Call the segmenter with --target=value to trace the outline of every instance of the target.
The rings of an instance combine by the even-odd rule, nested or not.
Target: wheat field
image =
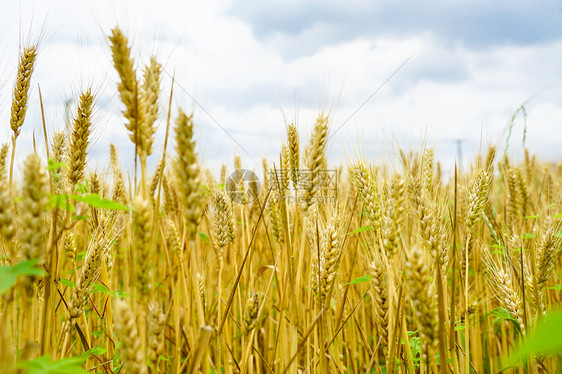
[[[490,145],[464,169],[445,177],[431,147],[412,152],[398,149],[394,164],[359,156],[342,165],[332,165],[326,155],[331,122],[330,112],[319,112],[311,134],[301,134],[295,124],[289,123],[279,159],[263,161],[263,169],[243,173],[240,158],[226,160],[219,175],[213,175],[197,156],[193,116],[171,106],[173,92],[162,92],[162,66],[154,56],[146,66],[136,66],[127,37],[116,27],[107,36],[117,74],[116,92],[122,103],[122,125],[135,147],[135,173],[131,175],[120,168],[116,146],[107,143],[111,163],[98,171],[87,165],[97,97],[89,88],[77,98],[69,130],[47,129],[45,124],[32,152],[15,147],[24,122],[34,66],[41,63],[34,44],[21,50],[12,99],[10,125],[13,137],[0,148],[0,367],[3,373],[492,373],[549,373],[562,372],[559,307],[562,278],[559,254],[562,246],[561,215],[562,162],[541,161],[527,151],[520,163]],[[157,125],[166,127],[163,150],[153,148]]]

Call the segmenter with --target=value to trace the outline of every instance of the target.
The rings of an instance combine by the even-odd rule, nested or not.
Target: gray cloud
[[[289,52],[296,53],[300,44],[300,55],[311,54],[324,45],[361,38],[410,36],[422,33],[429,33],[448,44],[460,44],[471,47],[484,48],[503,44],[524,45],[555,40],[562,37],[562,29],[560,25],[562,14],[554,1],[532,2],[521,0],[512,1],[502,0],[492,2],[480,0],[476,1],[440,1],[410,2],[357,0],[348,2],[324,1],[303,2],[295,1],[237,2],[229,10],[230,14],[239,17],[250,24],[255,35],[261,39],[276,41],[285,37],[296,43],[297,49]],[[313,40],[310,39],[310,33],[314,34]]]

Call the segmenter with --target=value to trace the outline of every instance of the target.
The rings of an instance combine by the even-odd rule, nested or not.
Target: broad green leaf
[[[38,260],[37,259],[34,259],[22,262],[21,262],[13,266],[0,266],[0,295],[8,291],[11,287],[15,285],[18,276],[28,275],[39,276],[43,275],[45,273],[39,268],[35,267],[35,265]]]
[[[85,352],[84,353],[83,355],[89,354],[96,355],[101,355],[107,352],[107,349],[99,346],[95,346],[97,347],[93,347],[89,350]]]
[[[512,354],[508,358],[508,365],[515,365],[521,360],[528,358],[532,355],[558,355],[562,350],[562,322],[562,311],[550,311],[546,316],[539,321],[535,329],[527,337],[519,348]]]
[[[81,367],[87,358],[84,356],[79,356],[53,361],[46,355],[30,361],[19,362],[16,366],[21,369],[27,369],[27,374],[89,374]]]
[[[68,287],[73,288],[75,285],[75,283],[67,279],[63,278],[61,278],[60,281],[62,284]]]
[[[372,280],[372,276],[368,275],[366,275],[357,278],[346,284],[355,284],[360,283],[367,282],[371,280]]]
[[[107,295],[110,295],[110,293],[108,289],[104,285],[100,284],[95,284],[94,283],[92,292],[99,292],[103,293]]]
[[[557,285],[553,287],[549,287],[549,289],[560,291],[562,291],[562,284],[557,284]]]
[[[56,194],[58,195],[52,195],[49,202],[51,209],[68,210],[71,212],[75,212],[75,208],[73,204],[68,200],[66,195],[60,194]]]
[[[82,196],[80,195],[70,195],[71,198],[77,201],[83,202],[91,206],[96,208],[100,208],[112,210],[130,210],[130,208],[117,202],[110,200],[100,198],[100,196],[96,194],[87,194]]]

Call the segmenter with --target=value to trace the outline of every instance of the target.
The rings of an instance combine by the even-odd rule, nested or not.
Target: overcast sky
[[[206,165],[232,164],[232,155],[241,154],[245,167],[258,167],[262,157],[277,157],[284,135],[285,121],[296,121],[305,142],[315,118],[322,109],[331,111],[330,161],[334,164],[354,157],[358,151],[387,160],[393,158],[393,146],[418,149],[425,143],[433,147],[448,171],[457,156],[456,140],[462,140],[465,162],[483,143],[504,146],[509,119],[524,102],[527,116],[526,146],[543,158],[555,160],[562,158],[562,14],[560,2],[517,0],[426,1],[422,2],[381,0],[373,1],[280,0],[259,2],[219,0],[203,1],[141,1],[25,0],[0,3],[0,118],[0,142],[10,141],[9,111],[19,46],[39,40],[40,51],[33,80],[32,103],[19,141],[20,151],[31,150],[33,133],[39,146],[43,145],[37,84],[41,85],[49,134],[64,126],[65,100],[73,99],[91,85],[97,94],[94,137],[90,160],[93,167],[104,168],[107,161],[108,141],[120,147],[123,166],[129,167],[134,152],[124,127],[106,35],[117,24],[128,34],[139,69],[155,53],[164,66],[162,105],[167,105],[171,76],[175,72],[174,113],[178,106],[195,113],[197,141],[201,158]],[[516,156],[521,153],[523,137],[523,116],[516,117],[510,146]],[[165,116],[161,116],[157,144],[157,153],[163,143]]]

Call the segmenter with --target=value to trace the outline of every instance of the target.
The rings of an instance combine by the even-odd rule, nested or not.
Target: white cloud
[[[16,64],[20,21],[23,39],[33,41],[45,24],[34,82],[33,96],[18,150],[30,150],[33,130],[38,144],[43,144],[36,84],[41,84],[50,132],[64,124],[64,101],[91,85],[98,94],[96,140],[92,148],[92,165],[103,168],[107,159],[107,144],[111,141],[120,147],[124,165],[131,165],[133,150],[119,113],[121,108],[115,88],[116,76],[111,65],[109,48],[104,36],[116,23],[128,32],[139,66],[155,52],[166,66],[162,102],[167,105],[171,74],[175,72],[177,81],[173,106],[196,111],[199,153],[210,164],[231,164],[232,154],[240,154],[249,166],[261,165],[261,156],[276,157],[284,137],[283,109],[291,120],[298,110],[298,123],[305,140],[320,109],[332,109],[334,130],[345,121],[408,56],[414,55],[407,65],[331,139],[333,161],[345,161],[343,148],[358,144],[358,135],[366,144],[363,148],[370,152],[373,147],[388,150],[395,140],[405,146],[419,147],[424,141],[437,147],[437,155],[450,165],[456,154],[454,139],[465,139],[465,154],[478,149],[481,140],[502,144],[505,140],[502,134],[509,119],[518,106],[536,92],[547,88],[527,104],[528,124],[527,145],[541,157],[561,158],[562,129],[562,80],[558,61],[562,61],[562,42],[551,39],[510,45],[489,43],[484,47],[446,41],[431,28],[409,35],[361,33],[356,29],[352,34],[335,37],[342,30],[329,18],[324,22],[315,18],[310,26],[292,34],[277,28],[266,36],[256,35],[253,20],[257,15],[238,18],[231,3],[224,1],[189,3],[169,1],[164,4],[148,1],[132,2],[40,1],[22,1],[21,19],[8,15],[20,11],[6,4],[0,6],[1,41],[0,82],[7,82],[0,90],[0,136],[0,143],[10,140],[9,103]],[[513,149],[520,148],[522,122],[516,122]],[[159,157],[164,134],[164,123],[162,119],[154,159]],[[225,134],[214,120],[227,129],[242,147]],[[304,9],[292,2],[287,14]],[[213,120],[191,99],[190,94],[212,115]],[[350,8],[344,16],[352,20],[357,11]],[[307,9],[319,6],[312,2]]]

